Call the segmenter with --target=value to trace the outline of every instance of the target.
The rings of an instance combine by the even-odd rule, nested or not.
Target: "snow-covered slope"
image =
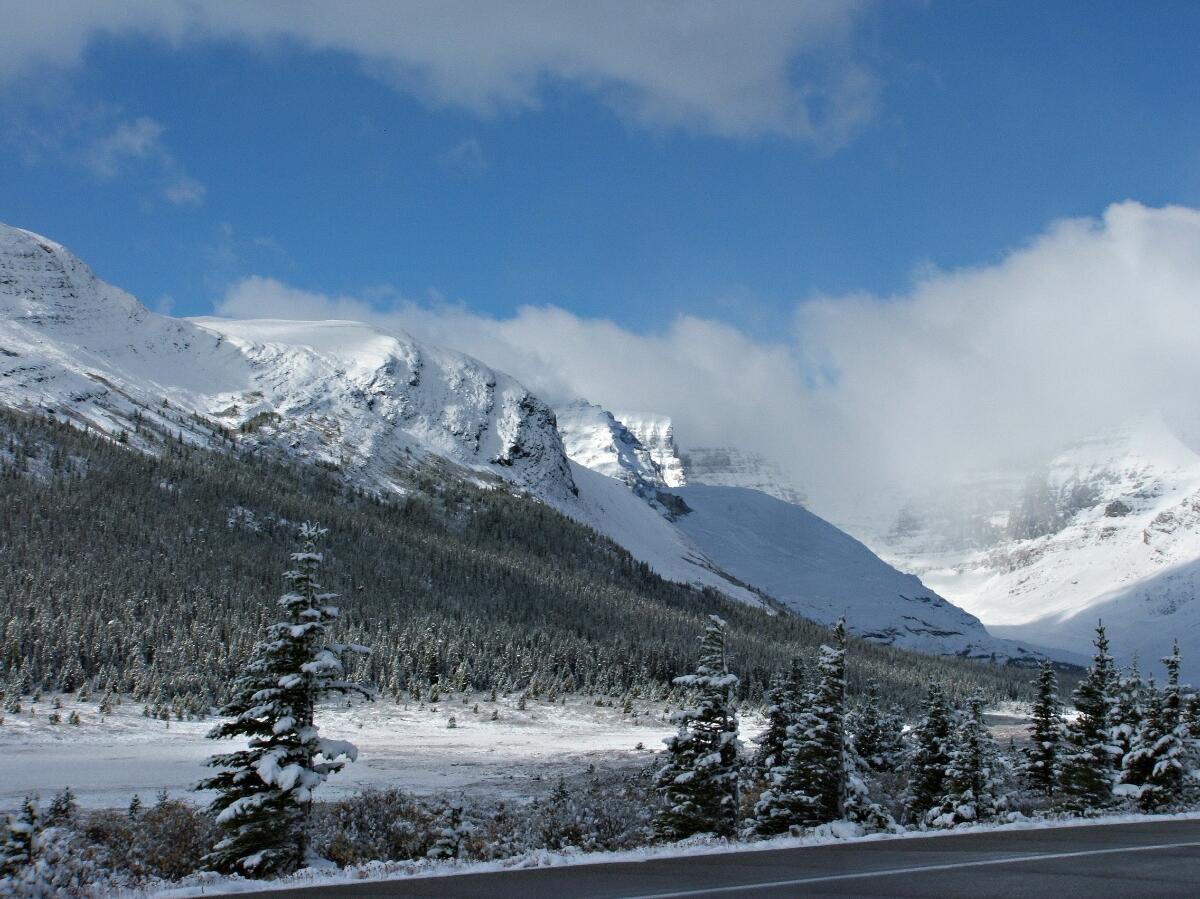
[[[59,245],[32,233],[0,225],[0,404],[47,413],[125,438],[133,446],[154,451],[162,434],[223,448],[230,444],[272,446],[300,459],[332,465],[357,484],[386,491],[403,489],[405,468],[450,465],[457,473],[510,483],[612,538],[667,578],[717,588],[747,603],[761,600],[723,574],[671,523],[624,486],[569,463],[551,409],[512,378],[462,354],[418,343],[406,335],[351,322],[248,321],[212,319],[180,320],[152,313],[127,293],[99,281],[79,259]]]
[[[112,432],[127,431],[137,440],[139,427],[156,427],[195,440],[211,440],[223,430],[249,442],[273,442],[300,457],[330,462],[386,488],[398,465],[413,464],[431,454],[478,472],[490,472],[564,502],[575,490],[550,409],[511,378],[458,353],[419,345],[403,334],[386,334],[357,323],[183,321],[152,313],[126,293],[99,281],[85,265],[61,246],[19,229],[0,228],[0,401],[13,406],[41,409]]]
[[[929,498],[909,504],[896,528],[866,537],[876,550],[898,566],[915,573],[952,601],[980,617],[996,633],[1088,655],[1096,621],[1106,622],[1115,653],[1126,660],[1136,651],[1146,667],[1154,668],[1176,638],[1181,642],[1187,676],[1200,678],[1200,454],[1181,435],[1187,432],[1153,416],[1068,449],[1035,476],[989,476],[949,497]]]
[[[582,399],[556,408],[558,426],[566,451],[571,459],[586,468],[608,477],[617,479],[642,496],[650,498],[669,485],[658,461],[636,434],[614,415],[601,407]]]
[[[565,448],[573,461],[610,484],[605,498],[615,500],[613,489],[645,499],[644,510],[654,509],[661,522],[669,518],[681,547],[690,547],[691,562],[734,577],[804,616],[828,624],[845,615],[850,630],[872,640],[924,651],[1023,660],[1033,655],[1021,646],[991,637],[977,619],[945,601],[918,580],[889,566],[861,543],[798,505],[746,486],[713,486],[693,482],[666,492],[661,455],[676,448],[667,428],[646,425],[669,421],[661,416],[641,415],[629,422],[594,405],[578,402],[558,410]],[[761,483],[766,467],[729,466],[730,458],[749,463],[750,457],[722,450],[705,456],[712,462],[703,473]],[[599,481],[589,481],[576,472],[581,495],[600,489]],[[658,440],[659,459],[640,441],[640,432]]]
[[[912,576],[899,572],[858,541],[802,507],[747,488],[694,485],[676,491],[692,511],[680,517],[677,525],[721,568],[763,590],[805,616],[829,625],[845,615],[849,629],[871,640],[929,652],[953,652],[974,657],[1022,658],[1034,655],[1028,650],[993,638],[975,617],[949,603]]]

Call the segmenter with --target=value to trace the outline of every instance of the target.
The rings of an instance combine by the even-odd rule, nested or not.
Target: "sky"
[[[1194,304],[1200,198],[1200,4],[1189,3],[851,1],[731,3],[677,2],[316,3],[66,0],[40,5],[0,0],[0,219],[66,244],[103,276],[164,313],[363,317],[475,353],[557,400],[574,396],[675,415],[685,444],[737,438],[812,483],[920,479],[1041,451],[1142,410],[1176,388],[1162,339],[1185,360],[1200,351],[1178,335]]]

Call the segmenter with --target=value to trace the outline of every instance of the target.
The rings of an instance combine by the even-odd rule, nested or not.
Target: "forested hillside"
[[[385,500],[348,489],[338,477],[319,468],[199,449],[169,440],[155,457],[70,426],[0,410],[0,679],[19,692],[50,688],[129,691],[148,703],[195,713],[218,702],[275,609],[280,570],[300,521],[316,520],[328,528],[326,588],[342,594],[343,637],[375,647],[364,674],[387,694],[428,693],[434,687],[607,694],[667,691],[670,679],[689,667],[707,614],[716,612],[728,620],[732,656],[747,696],[758,698],[770,676],[829,636],[825,629],[792,615],[775,615],[661,579],[607,539],[540,504],[502,489],[484,489],[435,471],[415,478],[408,497]],[[911,706],[931,680],[947,681],[965,694],[978,686],[995,699],[1026,695],[1028,671],[915,654],[856,641],[850,669],[852,690],[873,678],[881,683],[886,699]]]

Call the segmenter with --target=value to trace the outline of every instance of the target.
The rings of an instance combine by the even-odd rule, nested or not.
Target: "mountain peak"
[[[585,400],[578,400],[556,409],[558,427],[568,456],[577,463],[589,469],[622,482],[644,498],[652,500],[657,492],[668,486],[661,467],[636,433],[610,412]]]
[[[33,232],[0,223],[0,314],[37,326],[68,326],[94,321],[107,315],[123,318],[144,316],[148,312],[133,296],[100,281],[85,263],[61,245]]]
[[[626,412],[616,412],[614,417],[633,433],[646,450],[658,469],[664,484],[668,487],[675,488],[686,486],[687,481],[674,436],[672,420],[668,416],[650,413]]]

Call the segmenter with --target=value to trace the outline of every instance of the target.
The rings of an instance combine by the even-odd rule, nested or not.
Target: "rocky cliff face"
[[[658,459],[637,433],[614,415],[597,405],[580,400],[560,407],[556,411],[558,426],[566,451],[571,459],[589,469],[622,482],[639,495],[652,499],[657,492],[670,486]]]
[[[687,480],[682,461],[674,437],[674,431],[671,419],[665,416],[642,413],[616,412],[615,416],[636,438],[645,449],[657,467],[664,484],[668,487],[673,488],[686,486]]]
[[[773,465],[761,455],[732,448],[691,448],[681,456],[682,467],[689,484],[701,484],[713,486],[741,487],[762,492],[788,503],[803,505],[805,501],[804,493],[793,484]]]

